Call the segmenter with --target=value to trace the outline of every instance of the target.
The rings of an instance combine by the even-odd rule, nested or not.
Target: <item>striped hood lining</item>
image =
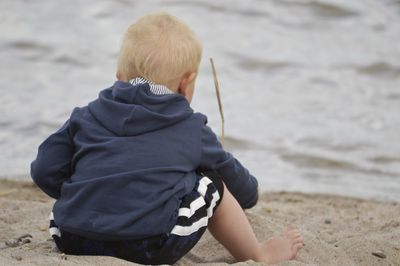
[[[174,94],[174,92],[169,89],[165,86],[161,84],[156,84],[142,77],[137,77],[132,79],[128,82],[132,84],[132,85],[145,84],[149,84],[150,90],[153,94],[157,95],[161,95]]]

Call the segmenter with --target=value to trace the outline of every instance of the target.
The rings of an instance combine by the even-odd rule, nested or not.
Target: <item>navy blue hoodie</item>
[[[193,189],[200,173],[214,177],[220,177],[243,208],[250,208],[257,202],[257,180],[230,154],[224,151],[211,129],[206,124],[208,119],[200,113],[194,113],[185,97],[174,93],[167,94],[151,90],[151,83],[139,83],[134,85],[118,80],[113,86],[100,92],[99,98],[82,108],[75,108],[67,122],[58,131],[47,138],[40,146],[36,160],[31,163],[31,174],[34,181],[45,193],[57,200],[53,208],[55,222],[64,230],[93,239],[106,240],[139,239],[169,232],[175,224],[181,199]]]

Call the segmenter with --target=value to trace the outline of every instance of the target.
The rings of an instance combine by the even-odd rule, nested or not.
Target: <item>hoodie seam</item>
[[[102,128],[113,134],[115,136],[119,136],[119,134],[116,134],[118,133],[110,129],[105,125],[95,116],[91,110],[90,106],[88,105],[87,107],[88,111],[92,117],[98,124],[102,126]]]

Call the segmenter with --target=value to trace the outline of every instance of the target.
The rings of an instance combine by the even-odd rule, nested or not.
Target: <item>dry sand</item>
[[[247,215],[253,226],[259,239],[266,239],[280,232],[286,224],[293,224],[299,227],[304,236],[306,245],[299,254],[296,260],[279,264],[282,265],[400,265],[400,203],[387,203],[328,195],[312,195],[296,193],[265,193],[255,208],[247,211]],[[56,251],[55,245],[49,238],[47,230],[48,223],[47,217],[54,202],[41,192],[31,182],[19,182],[4,180],[0,180],[0,265],[135,265],[125,261],[109,257],[73,256],[69,255],[65,256]],[[179,265],[224,265],[234,262],[232,257],[207,233],[193,250],[177,263]],[[7,246],[6,242],[17,238],[25,234],[32,235],[31,242],[14,247]],[[257,263],[250,261],[235,265],[252,265]],[[371,253],[380,252],[384,258],[380,258]]]

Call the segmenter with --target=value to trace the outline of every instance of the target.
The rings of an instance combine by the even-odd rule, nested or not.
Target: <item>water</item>
[[[226,148],[237,156],[258,178],[263,189],[329,193],[379,199],[400,201],[400,1],[392,0],[326,0],[172,1],[168,0],[158,1],[59,1],[43,0],[39,1],[1,0],[0,5],[0,114],[0,177],[27,179],[29,171],[29,164],[35,157],[38,145],[64,122],[74,106],[82,106],[96,97],[99,90],[111,85],[115,78],[115,62],[122,34],[128,25],[143,14],[154,11],[165,10],[180,17],[192,27],[204,44],[204,53],[193,108],[208,115],[210,125],[216,132],[220,131],[219,115],[208,58],[214,57],[221,87],[226,124]]]

